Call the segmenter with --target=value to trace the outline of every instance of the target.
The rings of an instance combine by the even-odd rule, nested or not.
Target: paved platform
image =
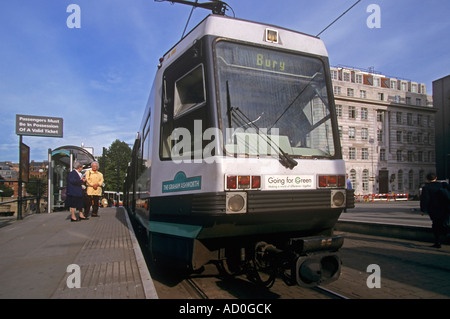
[[[32,298],[49,299],[53,298],[106,299],[150,299],[158,298],[153,282],[137,242],[127,214],[123,208],[100,208],[99,213],[100,217],[78,222],[70,222],[70,215],[69,211],[31,215],[22,220],[11,222],[0,228],[0,298],[28,299]],[[79,266],[80,288],[68,288],[76,282],[75,278],[77,270],[70,269],[70,265]]]
[[[432,223],[428,215],[422,215],[419,201],[382,201],[378,202],[356,203],[354,209],[348,209],[346,213],[342,213],[335,227],[335,230],[372,235],[430,242],[434,240],[431,227]]]
[[[370,223],[379,223],[397,225],[401,225],[425,227],[431,227],[431,221],[428,215],[422,215],[420,211],[420,201],[378,201],[380,202],[355,203],[355,208],[351,209],[348,209],[346,213],[342,213],[339,220],[342,221],[354,221]]]

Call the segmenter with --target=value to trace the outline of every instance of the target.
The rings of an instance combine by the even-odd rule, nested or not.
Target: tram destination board
[[[26,115],[22,115],[16,114],[16,134],[19,135],[40,136],[47,137],[56,137],[63,138],[63,118],[52,117],[42,116]]]

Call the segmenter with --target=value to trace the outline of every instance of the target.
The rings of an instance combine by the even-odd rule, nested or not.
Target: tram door
[[[389,192],[388,178],[389,172],[388,170],[380,170],[379,173],[379,193],[384,194]]]

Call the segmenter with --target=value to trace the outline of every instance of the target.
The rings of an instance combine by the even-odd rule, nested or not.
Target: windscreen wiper
[[[245,113],[241,111],[239,107],[231,107],[231,105],[228,109],[229,113],[229,117],[233,116],[239,121],[241,121],[240,125],[249,125],[253,126],[256,130],[256,134],[260,137],[276,152],[279,157],[280,163],[287,168],[292,169],[297,166],[298,162],[291,158],[287,153],[282,150],[280,146],[273,141],[267,134],[262,133],[259,127],[254,123],[257,121],[253,121],[247,117]]]
[[[294,104],[300,96],[302,96],[306,89],[310,87],[311,83],[318,74],[322,74],[318,72],[316,72],[309,80],[307,84],[305,86],[295,97],[292,101],[284,110],[280,115],[274,122],[270,128],[269,129],[273,128],[275,125],[285,114]]]

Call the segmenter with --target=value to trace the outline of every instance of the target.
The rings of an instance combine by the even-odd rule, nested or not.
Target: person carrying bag
[[[98,217],[99,200],[102,194],[102,186],[104,182],[103,174],[98,171],[99,167],[99,163],[95,161],[91,163],[91,170],[86,172],[86,192],[88,199],[88,204],[87,202],[88,207],[85,208],[88,213],[92,204],[92,217]]]

